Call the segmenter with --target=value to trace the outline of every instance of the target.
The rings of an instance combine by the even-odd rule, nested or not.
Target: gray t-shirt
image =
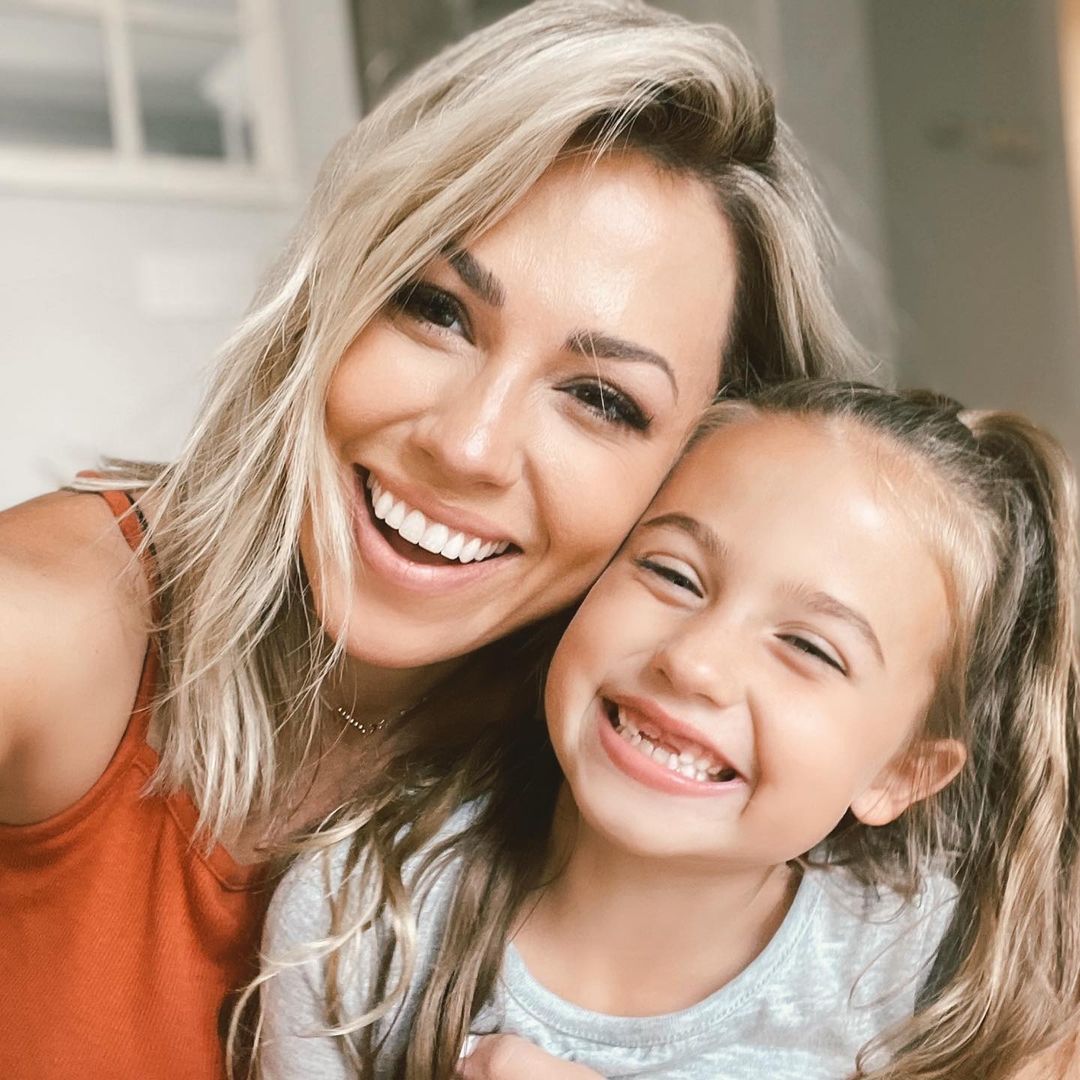
[[[852,1074],[856,1055],[868,1041],[912,1015],[917,993],[951,917],[956,888],[947,879],[929,874],[919,898],[909,905],[890,892],[864,889],[843,869],[808,869],[778,931],[757,958],[737,977],[694,1007],[653,1018],[606,1016],[578,1008],[542,987],[530,974],[513,945],[506,952],[497,992],[472,1025],[475,1032],[499,1031],[521,1035],[556,1056],[586,1064],[606,1078],[661,1077],[672,1080],[840,1080]],[[317,959],[287,969],[265,985],[264,1069],[267,1080],[335,1080],[353,1075],[336,1041],[316,1034],[325,1023],[322,1007],[324,970]],[[339,882],[344,850],[332,852],[329,872],[309,862],[295,865],[274,897],[267,919],[265,948],[272,957],[325,936],[329,927],[328,890]],[[405,1051],[414,1014],[442,934],[456,875],[451,861],[418,897],[418,962],[406,998],[378,1027],[386,1040],[379,1080],[396,1076],[392,1064]],[[344,989],[347,1016],[361,1012],[367,1001],[370,974],[375,968],[375,935],[368,934],[367,949]],[[460,828],[468,816],[461,813],[450,828]]]

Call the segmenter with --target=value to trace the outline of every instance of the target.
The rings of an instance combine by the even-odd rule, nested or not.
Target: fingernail
[[[465,1038],[459,1058],[459,1060],[470,1056],[475,1049],[480,1037],[474,1034],[468,1034]]]

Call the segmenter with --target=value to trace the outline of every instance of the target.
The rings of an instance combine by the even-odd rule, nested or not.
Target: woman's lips
[[[468,563],[449,560],[442,556],[430,553],[409,542],[376,518],[366,482],[366,474],[358,470],[354,473],[356,500],[354,515],[354,531],[360,558],[366,571],[397,587],[428,594],[453,591],[484,580],[498,573],[513,561],[517,549],[508,549],[502,555]]]

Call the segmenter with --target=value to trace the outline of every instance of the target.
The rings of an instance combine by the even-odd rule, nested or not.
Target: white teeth
[[[388,525],[396,530],[400,528],[405,518],[408,511],[406,505],[400,502],[395,502],[386,516],[385,520]]]
[[[728,767],[718,764],[708,751],[702,748],[671,751],[653,741],[652,737],[643,734],[625,715],[623,709],[619,706],[615,723],[616,732],[624,741],[638,749],[639,753],[660,765],[687,778],[701,782],[716,781],[722,774],[732,772]]]
[[[364,484],[369,489],[374,516],[396,531],[406,540],[433,554],[441,554],[444,558],[465,563],[480,561],[505,552],[510,546],[510,541],[485,541],[454,530],[439,522],[429,521],[423,513],[409,506],[384,488],[370,472]]]
[[[425,517],[420,511],[412,510],[405,518],[399,530],[400,535],[413,544],[418,544],[426,529],[427,523]]]
[[[393,498],[389,493],[384,491],[373,504],[375,516],[381,520],[385,519],[389,511],[394,504]]]
[[[452,534],[447,543],[443,546],[442,551],[443,556],[449,559],[457,559],[465,542],[464,534],[457,532]]]
[[[448,527],[439,523],[434,523],[428,527],[419,541],[419,546],[432,553],[441,553],[449,537],[449,531]]]

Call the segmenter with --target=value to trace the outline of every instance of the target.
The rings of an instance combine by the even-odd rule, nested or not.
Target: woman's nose
[[[443,478],[465,486],[506,488],[514,485],[522,473],[526,424],[523,414],[523,391],[513,371],[486,370],[452,388],[444,387],[441,396],[415,424],[412,435],[414,447]]]

